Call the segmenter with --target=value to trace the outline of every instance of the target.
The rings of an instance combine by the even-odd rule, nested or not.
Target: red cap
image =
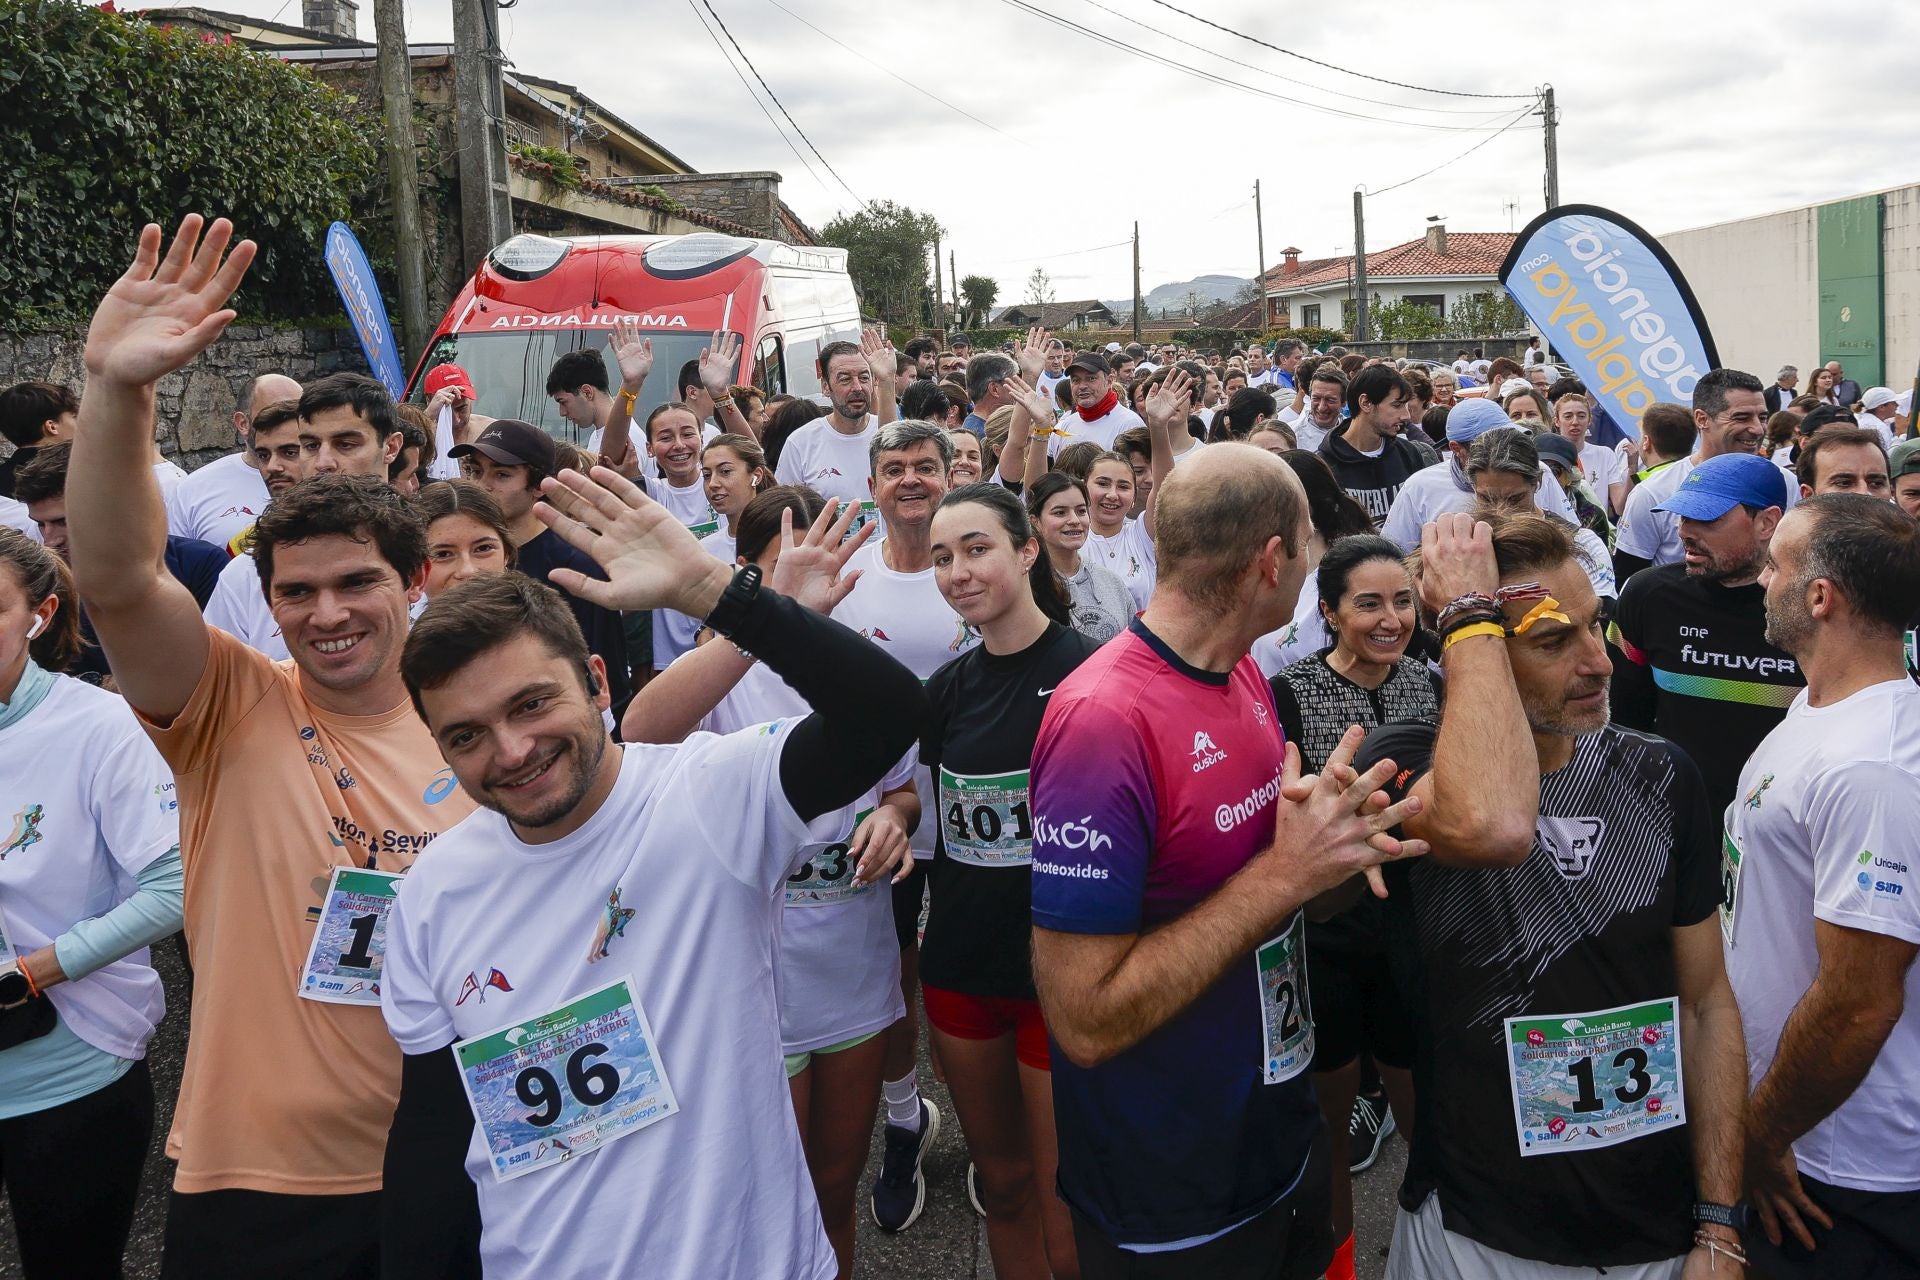
[[[464,369],[455,364],[445,363],[436,366],[426,374],[422,384],[424,393],[430,398],[447,387],[458,387],[468,399],[478,399],[471,380]]]

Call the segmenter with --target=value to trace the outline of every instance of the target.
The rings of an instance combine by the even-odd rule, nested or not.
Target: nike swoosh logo
[[[1037,695],[1043,697],[1047,696],[1059,686],[1054,686],[1056,687],[1037,690]]]

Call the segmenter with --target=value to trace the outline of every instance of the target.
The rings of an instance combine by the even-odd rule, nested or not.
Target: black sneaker
[[[976,1214],[983,1219],[987,1216],[979,1189],[979,1178],[977,1165],[969,1161],[966,1178],[967,1191],[969,1200]]]
[[[1395,1120],[1383,1094],[1377,1098],[1361,1095],[1356,1097],[1349,1123],[1350,1173],[1357,1174],[1369,1168],[1375,1163],[1386,1140],[1395,1130]]]
[[[941,1120],[940,1110],[923,1096],[920,1100],[923,1124],[917,1133],[889,1123],[884,1126],[884,1149],[880,1171],[870,1195],[870,1211],[874,1222],[882,1231],[890,1234],[904,1231],[916,1221],[923,1211],[926,1191],[921,1167],[925,1154],[937,1137]]]

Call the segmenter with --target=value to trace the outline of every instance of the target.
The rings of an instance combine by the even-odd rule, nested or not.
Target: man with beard
[[[1384,521],[1396,494],[1409,477],[1427,465],[1427,459],[1402,434],[1406,427],[1412,389],[1404,377],[1387,364],[1365,367],[1355,377],[1346,395],[1350,416],[1345,426],[1327,434],[1318,451],[1344,489],[1365,509],[1377,527]]]
[[[1786,482],[1777,465],[1754,454],[1725,454],[1697,465],[1659,510],[1677,515],[1685,560],[1638,572],[1623,588],[1608,636],[1615,648],[1611,702],[1614,719],[1625,726],[1665,737],[1686,751],[1700,769],[1716,815],[1731,802],[1743,764],[1782,717],[1805,683],[1794,659],[1766,640],[1765,596],[1758,582],[1786,503]]]
[[[167,1151],[177,1162],[167,1221],[163,1275],[200,1277],[281,1276],[332,1280],[377,1275],[383,1152],[400,1082],[401,1055],[366,992],[349,1004],[300,998],[316,926],[343,905],[336,870],[404,872],[430,840],[470,811],[471,801],[436,782],[431,736],[410,716],[398,666],[410,607],[425,582],[426,531],[382,476],[321,474],[280,494],[255,526],[253,564],[293,659],[276,663],[205,623],[187,590],[161,568],[166,518],[149,462],[157,382],[195,360],[234,317],[225,306],[255,253],[251,241],[229,248],[231,224],[189,215],[163,257],[161,228],[146,226],[130,269],[114,284],[92,317],[85,353],[88,372],[66,497],[74,577],[120,688],[177,778],[187,935],[196,977],[186,1064]],[[343,400],[303,416],[325,457],[382,452],[378,428]]]
[[[1728,967],[1739,996],[1750,1052],[1745,1185],[1754,1211],[1746,1242],[1763,1274],[1789,1280],[1920,1275],[1920,1154],[1916,1072],[1920,1070],[1920,912],[1914,872],[1920,861],[1920,691],[1905,669],[1902,638],[1920,595],[1920,533],[1913,520],[1882,499],[1854,493],[1812,496],[1780,521],[1763,575],[1769,639],[1799,661],[1808,686],[1748,763],[1727,813],[1722,917]]]
[[[1389,1280],[1446,1280],[1563,1275],[1568,1267],[1645,1280],[1708,1276],[1720,1255],[1741,1256],[1732,1207],[1741,1197],[1742,1023],[1723,967],[1717,927],[1719,835],[1694,765],[1670,742],[1608,724],[1608,659],[1600,635],[1600,605],[1564,526],[1533,513],[1443,514],[1424,530],[1417,577],[1424,606],[1437,615],[1448,695],[1441,721],[1395,721],[1370,732],[1355,767],[1388,757],[1400,767],[1387,792],[1424,802],[1401,829],[1432,846],[1429,858],[1385,866],[1392,966],[1415,1016],[1417,1118],[1388,1265]]]
[[[558,594],[517,574],[478,577],[435,597],[406,646],[401,665],[409,694],[463,792],[484,806],[401,884],[389,922],[381,1010],[406,1059],[386,1162],[393,1200],[383,1231],[383,1274],[438,1277],[461,1252],[460,1230],[477,1183],[483,1270],[501,1280],[580,1274],[827,1280],[837,1270],[794,1123],[782,1061],[774,959],[779,910],[788,874],[851,824],[853,804],[898,761],[920,732],[926,697],[909,671],[821,614],[844,586],[845,526],[831,507],[797,546],[789,529],[772,587],[705,554],[680,522],[607,469],[550,480],[540,518],[607,571],[605,580],[562,571],[557,583],[611,610],[681,611],[763,661],[814,708],[812,714],[671,745],[611,746],[602,725],[606,678]]]
[[[821,496],[860,504],[866,514],[874,509],[869,481],[869,449],[881,423],[892,421],[895,411],[893,352],[869,332],[860,345],[846,341],[831,342],[822,348],[818,362],[822,386],[832,405],[829,413],[794,432],[783,445],[776,473],[779,484],[812,487]]]
[[[174,536],[208,542],[224,548],[249,527],[264,508],[270,496],[256,461],[253,447],[257,416],[269,405],[298,398],[303,390],[298,382],[282,374],[268,373],[252,379],[242,409],[236,408],[232,420],[242,448],[194,470],[174,488],[168,499],[169,530]]]

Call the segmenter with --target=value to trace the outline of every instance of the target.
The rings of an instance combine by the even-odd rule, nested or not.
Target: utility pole
[[[1267,309],[1264,279],[1265,272],[1264,257],[1264,229],[1261,208],[1261,182],[1256,178],[1253,189],[1254,201],[1256,208],[1256,229],[1258,273],[1256,279],[1256,292],[1259,305],[1258,316],[1260,329],[1263,333],[1267,327]]]
[[[402,366],[408,369],[421,353],[429,337],[424,240],[421,221],[416,147],[413,133],[411,77],[404,22],[404,0],[375,0],[374,8],[377,42],[377,70],[381,90],[391,205],[393,212],[402,332]]]
[[[949,270],[948,274],[954,313],[958,316],[960,304],[959,276],[953,250],[949,248],[948,261]]]
[[[945,289],[943,283],[941,257],[938,237],[933,242],[933,266],[934,270],[932,320],[934,330],[940,330],[945,327],[940,322],[941,318],[940,311],[945,299]]]
[[[1141,289],[1140,266],[1140,252],[1138,224],[1136,220],[1133,225],[1133,298],[1132,335],[1134,342],[1139,343],[1141,339],[1143,301]]]
[[[1355,286],[1354,341],[1359,342],[1369,341],[1367,285],[1364,225],[1364,193],[1356,189],[1353,196],[1355,239],[1355,248],[1353,257]]]
[[[511,212],[504,125],[503,56],[498,45],[496,0],[453,0],[455,93],[461,203],[463,271],[471,272],[492,248],[511,233]]]
[[[1544,192],[1546,208],[1550,210],[1560,205],[1558,174],[1557,145],[1557,120],[1554,91],[1552,85],[1545,85],[1541,91],[1545,160]]]

